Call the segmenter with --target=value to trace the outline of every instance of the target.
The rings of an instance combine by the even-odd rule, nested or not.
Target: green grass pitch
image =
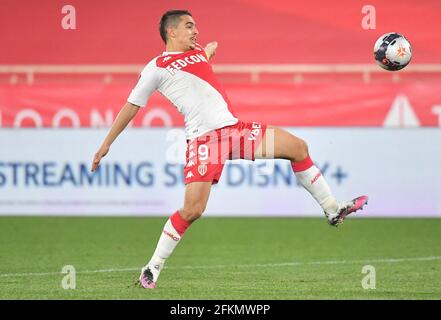
[[[152,254],[166,218],[97,218],[1,217],[0,222],[0,299],[217,299],[429,299],[441,299],[441,219],[358,219],[350,217],[339,229],[328,226],[323,218],[220,218],[204,217],[193,224],[166,265],[155,290],[144,290],[133,285],[139,274],[139,269]],[[76,272],[76,289],[66,290],[61,286],[64,275],[61,271],[64,265],[74,265]],[[362,289],[362,279],[370,274],[361,273],[364,265],[372,265],[375,269],[375,289]]]

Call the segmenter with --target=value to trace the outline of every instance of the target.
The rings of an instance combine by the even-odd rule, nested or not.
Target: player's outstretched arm
[[[206,45],[204,49],[209,60],[216,54],[217,46],[218,48],[218,43],[216,41],[212,41]]]
[[[125,128],[128,124],[134,117],[138,113],[139,107],[128,102],[127,102],[120,111],[115,120],[108,134],[103,142],[101,146],[94,156],[91,169],[93,173],[97,169],[102,158],[107,154],[109,150],[111,145],[118,136]]]

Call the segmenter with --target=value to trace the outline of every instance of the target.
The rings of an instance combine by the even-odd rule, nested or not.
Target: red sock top
[[[312,166],[314,165],[314,164],[309,155],[305,158],[305,159],[299,162],[292,162],[292,167],[294,172],[299,172],[304,171],[308,169]]]
[[[172,224],[175,229],[179,234],[181,236],[182,236],[190,225],[192,223],[183,219],[179,213],[179,211],[176,211],[170,218]]]

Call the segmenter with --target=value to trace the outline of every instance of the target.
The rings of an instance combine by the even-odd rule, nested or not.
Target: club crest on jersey
[[[191,65],[203,62],[208,62],[206,58],[203,54],[196,54],[192,55],[177,59],[171,62],[167,65],[161,66],[163,67],[172,75],[173,75],[178,71],[190,65]],[[168,59],[166,60],[167,57],[162,60],[163,63],[167,61]]]
[[[198,166],[198,171],[201,176],[204,176],[205,175],[207,171],[207,167],[206,164],[202,164]]]

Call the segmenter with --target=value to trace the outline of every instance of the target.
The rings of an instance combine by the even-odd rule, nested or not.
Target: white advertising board
[[[99,170],[94,175],[90,171],[91,159],[108,131],[99,129],[0,129],[0,215],[109,215],[130,216],[147,215],[168,216],[183,205],[184,189],[182,173],[185,150],[185,138],[181,129],[126,129],[115,142],[110,152],[103,160]],[[286,128],[308,142],[311,157],[321,169],[336,197],[344,201],[366,193],[370,198],[369,206],[359,215],[369,217],[387,216],[406,217],[441,217],[441,130],[434,129]],[[278,160],[273,163],[258,159],[255,163],[238,159],[226,165],[219,184],[213,187],[205,216],[323,216],[322,211],[309,194],[297,184],[289,162],[285,160]],[[178,158],[182,163],[171,163]]]

